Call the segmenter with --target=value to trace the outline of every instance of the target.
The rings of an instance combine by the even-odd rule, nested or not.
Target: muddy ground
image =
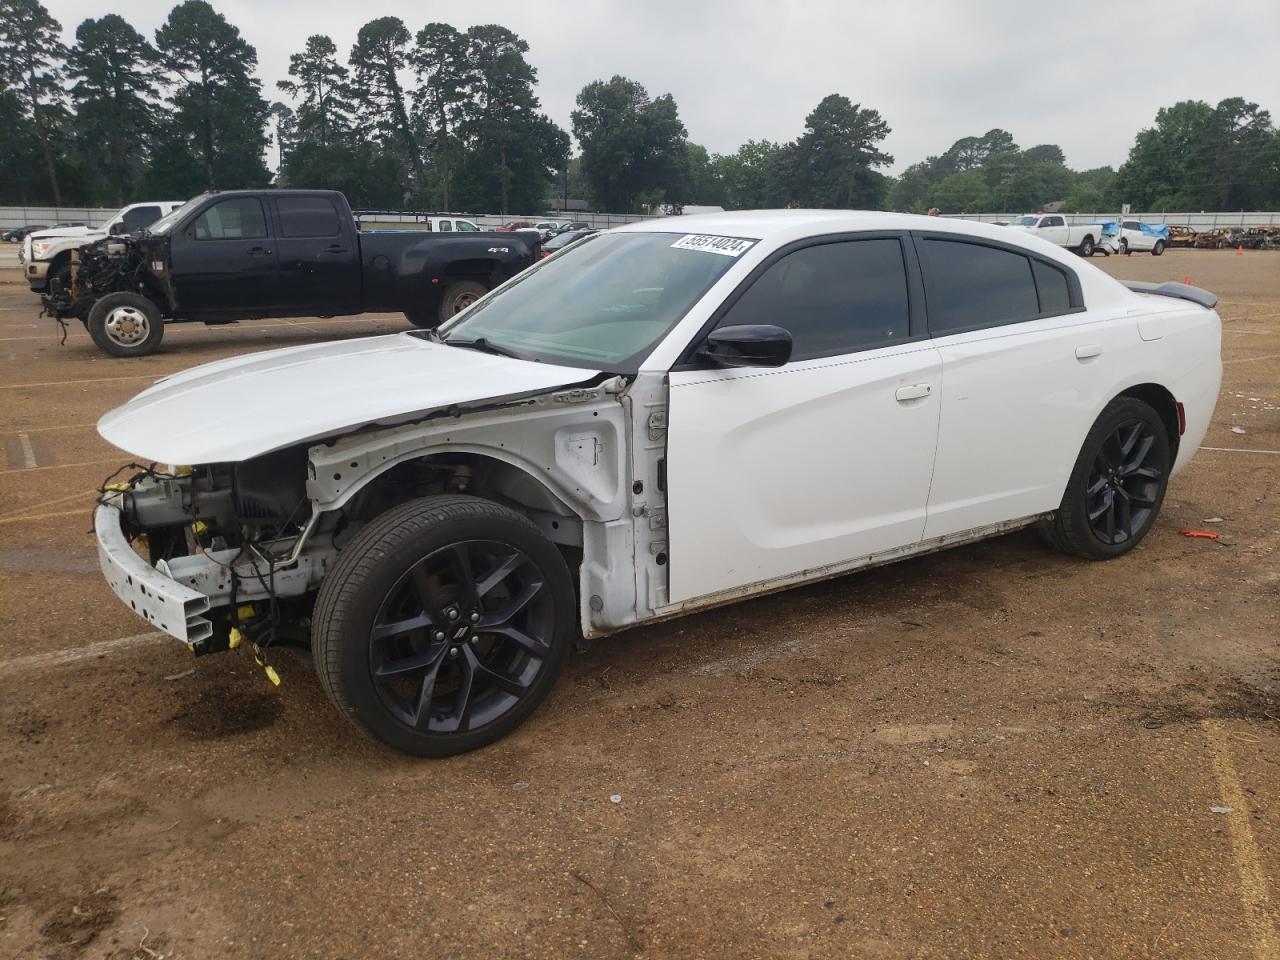
[[[1159,525],[1133,554],[1105,565],[1062,558],[1022,533],[619,636],[573,658],[550,701],[520,731],[489,749],[449,761],[411,761],[365,741],[333,712],[311,674],[287,660],[276,690],[241,652],[194,661],[179,643],[156,638],[113,598],[98,574],[88,526],[93,487],[124,458],[95,436],[93,421],[162,374],[234,353],[405,328],[398,317],[171,328],[163,353],[133,362],[106,359],[77,328],[61,348],[16,271],[0,271],[0,748],[0,956],[28,958],[284,957],[1100,957],[1271,958],[1280,956],[1280,564],[1280,254],[1177,251],[1094,262],[1126,279],[1191,279],[1223,296],[1225,383],[1205,448],[1173,483]],[[1187,539],[1179,530],[1208,527],[1222,540]]]

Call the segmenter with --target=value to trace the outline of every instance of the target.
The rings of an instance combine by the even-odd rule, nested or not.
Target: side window
[[[1039,299],[1040,310],[1041,314],[1054,314],[1066,312],[1071,308],[1069,285],[1064,272],[1040,260],[1032,259],[1031,263]]]
[[[1023,255],[1002,249],[966,242],[927,238],[918,245],[925,258],[926,299],[931,334],[936,337],[951,333],[1032,319],[1039,313],[1038,297],[1029,259]]]
[[[256,198],[231,198],[216,203],[199,216],[193,225],[196,240],[241,239],[265,238],[267,234],[265,217],[261,202]]]
[[[458,220],[456,224],[458,232],[478,232],[478,227],[474,224],[468,221],[462,220]]]
[[[900,240],[888,238],[834,242],[806,247],[784,256],[757,278],[722,318],[718,325],[772,324],[786,328],[793,336],[793,361],[852,352],[905,339],[909,336],[909,306],[905,265]]]
[[[126,233],[131,233],[149,226],[161,217],[161,212],[159,206],[148,205],[129,210],[123,215],[122,220]]]
[[[1123,225],[1123,229],[1140,232],[1140,224],[1136,221],[1125,221]]]
[[[439,232],[453,232],[453,225],[452,221],[446,220],[441,220],[439,223]]]
[[[286,237],[332,237],[340,234],[340,224],[337,212],[330,200],[324,197],[284,197],[276,200],[280,220],[281,236]]]

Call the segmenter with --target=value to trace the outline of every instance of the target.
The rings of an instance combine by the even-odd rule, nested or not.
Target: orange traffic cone
[[[1189,275],[1184,277],[1183,281],[1184,285],[1191,285],[1193,279]]]
[[[1237,248],[1237,255],[1242,257],[1243,253],[1243,245],[1239,244]]]

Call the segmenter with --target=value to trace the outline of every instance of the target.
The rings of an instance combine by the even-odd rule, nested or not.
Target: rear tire
[[[421,756],[446,756],[479,748],[499,739],[527,719],[549,693],[576,633],[575,593],[569,571],[558,549],[527,518],[501,505],[475,497],[451,495],[417,499],[390,510],[364,528],[342,552],[320,587],[313,618],[312,645],[321,685],[340,711],[366,734],[398,750]]]
[[[1127,240],[1122,239],[1120,243],[1120,248],[1122,253],[1126,255],[1131,255],[1131,251],[1129,248]]]
[[[448,285],[444,291],[438,307],[438,323],[442,324],[486,294],[489,290],[482,284],[475,281],[458,281]]]
[[[1092,256],[1095,250],[1094,241],[1091,236],[1086,236],[1082,242],[1079,251],[1080,255],[1087,258]]]
[[[130,292],[118,292],[106,295],[95,302],[88,313],[86,325],[92,339],[101,350],[115,357],[136,357],[148,355],[156,350],[163,339],[164,323],[159,308],[145,296]]]
[[[1161,256],[1165,248],[1165,244],[1163,240],[1157,240],[1152,250],[1152,256]]]
[[[1136,546],[1154,524],[1165,494],[1172,462],[1170,443],[1165,423],[1151,405],[1131,397],[1118,397],[1106,406],[1087,435],[1071,475],[1057,514],[1037,527],[1048,544],[1061,551],[1090,559],[1109,559],[1123,555]]]

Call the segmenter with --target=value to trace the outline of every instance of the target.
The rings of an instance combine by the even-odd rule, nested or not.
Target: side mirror
[[[126,227],[123,220],[112,225],[109,231],[110,235],[115,236],[125,235],[126,231]]]
[[[699,358],[719,367],[776,367],[784,365],[790,360],[792,349],[792,337],[788,331],[776,325],[755,324],[722,327],[709,332],[698,354]]]

